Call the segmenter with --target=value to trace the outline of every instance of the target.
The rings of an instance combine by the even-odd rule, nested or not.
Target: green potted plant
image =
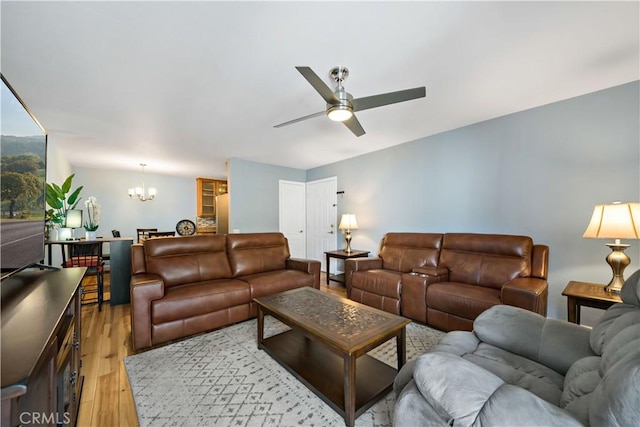
[[[80,193],[84,186],[81,186],[72,191],[71,188],[75,173],[67,177],[61,186],[54,183],[46,183],[46,202],[52,209],[47,210],[47,217],[50,223],[58,227],[64,227],[67,210],[75,209],[81,198]]]

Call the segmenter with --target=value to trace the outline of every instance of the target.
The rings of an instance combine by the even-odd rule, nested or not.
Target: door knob
[[[328,234],[334,234],[334,232],[333,231],[329,231]]]

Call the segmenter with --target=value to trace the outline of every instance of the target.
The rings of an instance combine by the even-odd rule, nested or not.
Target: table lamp
[[[344,251],[348,254],[352,252],[351,245],[350,245],[352,237],[351,230],[358,229],[358,226],[355,214],[342,214],[341,221],[339,225],[339,229],[344,230],[345,237],[346,243],[346,247]]]
[[[590,222],[586,230],[582,236],[586,238],[608,238],[615,239],[615,243],[607,243],[607,246],[611,248],[612,252],[605,258],[612,270],[614,276],[605,288],[607,292],[619,293],[624,282],[623,271],[630,263],[630,257],[623,252],[630,245],[620,243],[620,239],[636,239],[640,238],[640,203],[624,203],[616,202],[612,204],[596,205]]]
[[[75,228],[79,228],[82,227],[82,210],[71,209],[66,211],[65,227],[72,229],[72,239],[70,240],[75,240]]]

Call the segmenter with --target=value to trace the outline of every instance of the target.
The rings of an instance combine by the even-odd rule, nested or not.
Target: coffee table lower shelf
[[[264,350],[282,366],[304,384],[337,412],[346,420],[345,403],[345,359],[333,352],[325,345],[307,337],[295,329],[265,339],[259,348]],[[356,368],[355,419],[375,403],[392,390],[393,382],[397,373],[396,369],[366,354],[356,359]]]

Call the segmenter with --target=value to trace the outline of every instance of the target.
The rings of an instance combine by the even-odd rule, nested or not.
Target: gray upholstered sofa
[[[603,426],[640,426],[640,269],[626,281],[621,293],[623,303],[613,305],[603,315],[593,329],[554,319],[548,319],[526,310],[506,305],[494,306],[476,318],[472,332],[455,331],[447,334],[425,354],[406,364],[397,376],[394,388],[397,398],[394,415],[394,426],[462,425],[466,426],[487,425],[567,426],[576,425]]]

